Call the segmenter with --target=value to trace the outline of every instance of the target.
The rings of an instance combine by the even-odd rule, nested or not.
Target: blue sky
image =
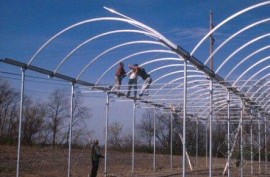
[[[42,44],[57,32],[66,27],[80,21],[92,18],[108,16],[114,16],[107,11],[102,6],[110,7],[119,11],[135,19],[144,23],[160,32],[177,44],[182,46],[189,51],[191,50],[202,36],[208,30],[209,24],[209,13],[212,9],[214,13],[214,22],[218,23],[234,13],[246,7],[264,1],[258,0],[240,0],[236,1],[232,0],[205,0],[201,1],[197,0],[154,0],[146,1],[142,0],[132,1],[124,0],[126,1],[111,0],[105,1],[101,0],[59,1],[50,0],[44,1],[10,1],[0,0],[1,7],[0,18],[1,25],[0,32],[1,42],[1,47],[0,51],[1,57],[9,57],[24,61],[27,61]],[[256,12],[252,18],[256,18],[256,15],[260,15],[266,11],[260,13]],[[70,37],[70,40],[76,40],[76,35]]]
[[[208,32],[209,26],[209,14],[211,9],[214,14],[214,24],[218,24],[226,18],[235,13],[247,7],[264,1],[260,0],[158,0],[138,0],[134,1],[126,0],[94,0],[64,1],[48,0],[44,1],[38,0],[32,0],[22,1],[18,0],[12,1],[0,0],[1,9],[0,14],[0,58],[12,58],[24,62],[28,62],[29,60],[39,48],[44,43],[51,37],[63,29],[71,25],[84,20],[101,17],[115,16],[103,8],[104,6],[112,8],[143,23],[144,23],[158,31],[174,43],[179,45],[190,52],[200,40]],[[62,36],[40,54],[33,64],[50,69],[74,47],[84,40],[88,35],[96,33],[100,30],[118,28],[118,24],[110,23],[97,25],[81,27]],[[234,20],[215,33],[216,44],[220,44],[224,39],[244,26],[263,18],[269,16],[269,7],[267,6],[246,14]],[[95,44],[97,46],[90,46],[84,48],[74,56],[75,60],[61,70],[59,70],[65,74],[73,76],[74,73],[78,73],[79,67],[83,67],[84,61],[94,56],[95,51],[102,47],[106,48],[109,43],[113,43],[115,39],[112,38]],[[244,44],[258,34],[262,34],[269,29],[269,24],[256,29],[238,38],[227,48],[220,52],[217,58],[227,56],[231,48],[238,48],[240,43]],[[35,82],[29,81],[27,88],[30,91],[34,91],[45,97],[49,89],[55,88],[50,85],[58,85],[53,83],[40,83],[37,78]],[[19,77],[5,74],[2,72],[20,73],[19,69],[4,64],[0,64],[0,77],[6,78],[10,80],[14,87],[19,88]],[[96,98],[95,104],[92,103],[94,114],[94,120],[98,123],[98,117],[104,117],[104,99]],[[208,50],[209,42],[207,41],[194,55],[199,59],[204,61],[208,55]],[[99,64],[88,74],[94,73],[98,75],[102,73]],[[113,84],[113,78],[110,74],[103,83]],[[117,40],[125,41],[126,38],[131,38],[134,36],[123,36]],[[114,112],[120,112],[116,105],[111,111]],[[57,86],[69,88],[68,84],[60,85]],[[269,43],[265,39],[262,43]],[[88,75],[82,79],[89,79]],[[113,117],[125,117],[117,115]],[[101,62],[100,65],[107,64]],[[221,60],[216,63],[220,64]],[[31,75],[35,74],[30,72]]]

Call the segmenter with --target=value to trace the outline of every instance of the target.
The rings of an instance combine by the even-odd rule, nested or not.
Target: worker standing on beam
[[[125,76],[126,78],[126,72],[124,68],[124,63],[122,62],[120,62],[118,67],[116,71],[115,78],[115,86],[113,87],[111,91],[112,91],[116,90],[117,92],[118,97],[119,95],[120,86],[122,85],[122,80]]]

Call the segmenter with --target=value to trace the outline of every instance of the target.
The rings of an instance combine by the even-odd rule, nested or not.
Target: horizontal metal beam
[[[31,65],[27,65],[27,64],[13,59],[7,58],[3,59],[0,59],[0,63],[1,62],[11,65],[26,69],[43,74],[48,75],[49,78],[55,77],[56,78],[70,82],[74,84],[77,84],[85,86],[91,86],[91,88],[103,91],[108,93],[111,94],[117,95],[117,94],[123,97],[125,96],[125,94],[120,92],[112,91],[111,92],[111,87],[98,86],[92,83],[80,80],[76,80],[76,79],[62,74],[56,73],[55,73],[52,71],[48,70],[38,67]],[[157,104],[157,103],[145,100],[141,98],[133,97],[126,97],[126,98],[141,102],[147,104],[149,104],[158,108],[163,108],[161,109],[169,110],[169,109],[174,112],[179,113],[182,111],[178,110],[172,110],[172,109],[161,104]]]
[[[230,91],[235,95],[239,96],[241,100],[246,104],[244,105],[257,105],[257,103],[253,101],[249,98],[246,98],[244,93],[240,92],[237,88],[232,86],[231,83],[230,83],[217,74],[207,66],[205,65],[199,60],[193,56],[189,55],[191,54],[182,48],[183,47],[178,46],[175,48],[169,44],[162,40],[158,40],[161,42],[171,49],[171,50],[175,52],[186,60],[192,64],[199,70],[203,71],[207,76],[216,81],[221,85],[225,87],[226,89]],[[269,113],[263,110],[262,107],[258,106],[253,106],[261,112],[269,116]]]

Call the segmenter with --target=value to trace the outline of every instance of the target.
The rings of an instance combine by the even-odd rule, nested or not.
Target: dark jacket
[[[100,147],[96,144],[95,143],[92,147],[92,161],[99,161],[99,158],[104,158],[104,156],[100,154]]]
[[[150,75],[146,73],[145,69],[140,67],[138,69],[138,75],[144,80],[146,80],[149,76],[150,78]]]

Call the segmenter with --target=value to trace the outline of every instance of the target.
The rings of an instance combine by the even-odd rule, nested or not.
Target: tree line
[[[70,102],[66,90],[60,89],[55,89],[48,97],[48,101],[39,100],[35,100],[29,96],[24,95],[23,111],[21,133],[21,140],[23,145],[33,145],[37,144],[44,145],[51,145],[54,147],[57,145],[64,145],[68,143],[70,115],[69,116]],[[18,135],[20,100],[20,93],[10,86],[9,82],[0,78],[0,144],[17,144]],[[83,121],[91,117],[90,110],[82,104],[83,98],[78,94],[75,95],[73,106],[73,122],[72,126],[73,134],[73,144],[81,144],[86,135],[86,131],[84,127]]]
[[[182,115],[176,114],[172,114],[160,111],[146,110],[143,114],[140,122],[136,125],[135,130],[136,133],[135,138],[135,143],[138,151],[141,151],[153,153],[154,139],[156,142],[156,149],[158,153],[164,153],[169,154],[171,146],[171,136],[172,140],[173,154],[182,154],[182,143],[178,133],[182,134],[183,127],[182,120]],[[198,119],[198,121],[193,118],[188,118],[186,121],[186,148],[189,155],[194,156],[202,156],[209,155],[209,129],[207,121]],[[253,129],[253,149],[254,159],[258,159],[259,151],[260,149],[262,160],[265,156],[264,147],[265,149],[264,128],[264,123],[261,122],[260,127],[261,131],[259,131],[259,126],[257,121],[253,121],[253,124],[247,120],[243,125],[243,155],[245,159],[250,159],[251,145],[251,125]],[[214,121],[212,124],[212,154],[216,157],[226,157],[228,153],[227,152],[228,135],[227,134],[227,121]],[[131,135],[126,135],[123,131],[123,125],[119,122],[114,122],[109,125],[109,146],[115,149],[130,149],[132,137]],[[230,128],[230,148],[235,140],[236,144],[231,158],[238,158],[240,153],[240,134],[235,138],[239,124],[239,120],[231,122]],[[240,109],[236,107],[232,111],[231,116],[233,115],[240,118]],[[216,114],[215,119],[219,119],[225,115],[226,115],[226,111],[221,111]],[[266,147],[270,147],[270,139],[268,135],[268,126],[267,131]],[[155,123],[156,130],[154,138],[154,115],[156,120]],[[261,141],[259,144],[259,133],[261,137]],[[198,134],[196,134],[196,129],[198,129]],[[172,123],[172,132],[171,129],[171,121]]]
[[[27,145],[49,145],[54,147],[58,145],[67,145],[69,138],[70,106],[70,94],[65,90],[57,89],[48,95],[48,101],[40,100],[35,100],[29,96],[24,96],[24,107],[23,111],[21,136],[22,144]],[[172,140],[173,154],[182,154],[182,143],[178,133],[182,134],[182,115],[178,114],[174,114],[148,109],[139,118],[140,122],[135,126],[135,147],[137,151],[152,152],[155,138],[157,152],[162,153],[169,153],[171,145],[171,136]],[[14,90],[6,80],[0,78],[0,144],[17,144],[18,138],[19,115],[20,103],[20,93]],[[204,157],[209,149],[207,143],[209,141],[208,124],[204,121],[188,118],[186,124],[186,147],[189,154],[193,156],[197,154]],[[84,146],[86,141],[88,143],[89,135],[85,124],[85,120],[91,118],[91,110],[83,105],[83,97],[79,94],[75,94],[73,106],[73,118],[72,129],[73,133],[72,140],[72,145]],[[130,150],[132,143],[132,136],[123,130],[124,125],[119,122],[112,122],[108,128],[108,147],[117,150]],[[212,132],[213,136],[212,141],[212,145],[213,155],[217,157],[225,157],[227,154],[227,123],[214,122]],[[250,144],[251,140],[250,131],[250,126],[253,126],[253,130],[254,152],[258,152],[260,147],[262,155],[264,152],[264,141],[263,124],[261,127],[261,132],[258,131],[258,126],[255,121],[255,125],[247,124],[243,124],[244,138],[244,150],[246,158],[249,158]],[[233,144],[235,134],[239,123],[231,124],[230,140],[230,144]],[[236,117],[240,117],[240,109],[234,108],[231,113]],[[215,119],[226,115],[226,111],[221,111],[215,114]],[[237,143],[234,157],[239,153],[239,138],[237,138]],[[258,146],[258,138],[260,132],[261,134],[261,146]],[[154,138],[154,115],[156,122],[156,130]],[[270,147],[269,138],[267,136],[267,146]],[[173,126],[171,132],[171,121]],[[259,153],[254,153],[257,157]],[[198,134],[195,133],[198,128]]]

